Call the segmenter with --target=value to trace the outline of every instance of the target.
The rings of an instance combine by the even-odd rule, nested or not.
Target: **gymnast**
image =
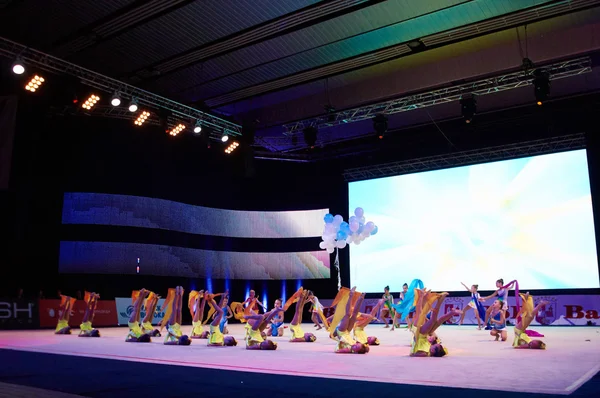
[[[407,320],[407,330],[410,330],[414,320],[415,306],[416,301],[415,298],[415,289],[425,287],[422,281],[418,279],[414,279],[409,286],[403,286],[403,294],[401,294],[401,301],[397,304],[392,305],[396,313],[396,316],[391,331],[393,331],[401,321]]]
[[[166,326],[167,332],[164,343],[166,345],[190,345],[192,341],[187,335],[183,335],[181,331],[182,313],[182,302],[184,291],[183,287],[179,286],[175,288],[175,295],[169,304],[170,308],[169,312],[170,314]]]
[[[509,290],[512,288],[516,281],[511,282],[505,286],[502,277],[496,281],[497,290],[492,293],[491,295],[480,299],[481,303],[497,296],[502,303],[502,310],[507,311],[508,309],[508,298]],[[492,307],[489,307],[486,312],[484,324],[486,325],[485,330],[490,330],[493,328],[489,322],[491,310]]]
[[[493,329],[490,331],[490,335],[495,337],[495,341],[499,341],[500,337],[502,341],[507,341],[506,321],[506,317],[505,312],[502,308],[503,304],[501,300],[498,299],[493,302],[492,308],[490,316],[490,322]]]
[[[228,290],[221,297],[219,305],[214,300],[214,296],[210,293],[205,293],[205,301],[215,310],[215,315],[210,325],[210,334],[207,346],[236,346],[237,342],[233,336],[224,336],[221,330],[221,321],[224,316],[224,312],[223,308],[228,297]]]
[[[250,290],[249,295],[249,297],[241,304],[247,306],[245,307],[250,307],[251,311],[258,312],[259,310],[258,306],[262,307],[265,312],[267,310],[259,300],[254,290]]]
[[[304,332],[301,326],[304,307],[312,293],[311,291],[301,289],[300,287],[299,292],[302,291],[296,303],[296,308],[294,316],[290,324],[290,330],[292,333],[292,337],[290,338],[290,342],[312,342],[316,341],[316,336],[311,333],[304,333]]]
[[[338,294],[342,296],[341,300],[337,303],[331,326],[330,337],[337,342],[335,353],[346,354],[346,353],[365,354],[369,352],[369,345],[357,341],[350,335],[350,331],[354,328],[360,308],[364,299],[365,294],[356,292],[354,286],[352,289],[342,288]],[[356,296],[356,301],[353,307],[352,304]],[[336,319],[340,319],[338,324]]]
[[[227,327],[228,325],[228,319],[229,319],[234,316],[228,304],[229,300],[229,296],[226,296],[222,302],[222,304],[221,308],[222,308],[224,313],[221,319],[219,327],[221,332],[222,333],[226,335],[230,333]]]
[[[284,328],[284,321],[283,312],[277,312],[270,321],[265,330],[267,335],[273,337],[279,337],[283,336]],[[282,299],[279,298],[274,301],[274,308],[282,308]]]
[[[385,305],[381,310],[381,318],[385,324],[385,328],[389,328],[389,324],[388,322],[390,318],[393,325],[395,324],[396,318],[396,313],[392,307],[394,303],[394,298],[390,291],[390,287],[386,286],[384,289],[384,293],[382,297],[384,301]]]
[[[100,332],[96,329],[92,328],[92,324],[98,299],[100,298],[99,294],[94,293],[90,293],[86,291],[84,301],[86,304],[86,309],[80,327],[80,332],[79,337],[100,337]]]
[[[130,316],[128,324],[129,328],[129,332],[126,338],[126,342],[151,342],[151,335],[144,333],[140,325],[140,314],[143,302],[149,292],[145,288],[138,291],[134,291],[132,295],[134,299],[133,310]]]
[[[414,336],[410,355],[416,357],[442,357],[448,354],[447,350],[441,343],[435,332],[442,324],[456,315],[461,315],[462,311],[456,309],[438,318],[439,311],[444,300],[448,293],[433,293],[424,289],[415,289],[416,306],[415,307],[414,323],[411,329]]]
[[[161,332],[153,327],[152,323],[154,316],[160,297],[153,292],[149,292],[144,305],[146,312],[144,317],[142,321],[142,328],[144,333],[148,334],[152,337],[161,337]]]
[[[539,311],[549,303],[548,301],[540,301],[537,306],[534,307],[533,297],[528,292],[525,294],[519,294],[523,302],[522,306],[517,316],[517,322],[514,328],[515,337],[513,343],[513,348],[524,349],[546,349],[546,344],[540,340],[533,340],[527,335],[526,330]]]
[[[247,333],[245,338],[246,342],[246,349],[251,350],[277,350],[277,344],[271,340],[263,338],[263,332],[267,326],[269,326],[273,318],[278,314],[283,313],[283,308],[277,306],[272,310],[264,314],[253,313],[245,316],[248,326]]]
[[[480,300],[482,298],[478,292],[478,285],[472,285],[470,288],[462,282],[461,283],[465,288],[465,289],[471,293],[471,299],[467,306],[464,310],[460,318],[459,325],[463,325],[464,318],[469,309],[474,309],[478,325],[478,329],[481,330],[482,328],[482,318],[485,318],[485,314],[486,312]]]
[[[204,331],[203,324],[203,318],[205,305],[206,301],[204,295],[204,290],[197,291],[193,290],[189,294],[188,306],[192,317],[192,324],[193,326],[190,338],[195,339],[207,339],[209,335],[209,331]]]
[[[57,326],[55,330],[55,334],[71,334],[71,329],[69,325],[69,321],[76,299],[66,296],[61,295],[61,300],[59,309],[58,320]]]
[[[318,331],[319,330],[323,328],[320,324],[320,315],[318,314],[322,313],[323,309],[324,309],[323,305],[319,302],[318,298],[311,293],[311,294],[308,299],[308,301],[312,303],[311,308],[311,320],[314,324]]]
[[[359,313],[355,324],[353,329],[354,335],[354,339],[359,342],[363,344],[372,345],[381,345],[377,337],[369,336],[365,333],[364,328],[375,319],[377,319],[376,316],[379,310],[385,302],[382,298],[378,303],[372,310],[370,314]]]

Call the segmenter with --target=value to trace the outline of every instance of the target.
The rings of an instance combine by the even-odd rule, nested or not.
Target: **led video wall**
[[[330,261],[328,253],[318,250],[318,237],[322,234],[323,218],[329,209],[272,212],[262,211],[244,211],[208,208],[155,198],[95,193],[65,193],[62,216],[63,228],[70,228],[69,239],[62,239],[60,246],[59,269],[61,273],[94,273],[131,274],[139,272],[148,275],[225,279],[318,279],[330,277]],[[203,236],[203,242],[222,241],[226,238],[227,246],[238,248],[234,250],[214,244],[215,249],[189,247],[196,236]],[[160,237],[169,237],[169,245],[162,242],[140,242],[140,236],[147,236],[149,230],[160,231]],[[85,239],[78,239],[77,227],[86,228]],[[118,229],[127,228],[128,240]],[[253,250],[254,242],[260,243],[261,250]],[[297,250],[299,245],[304,247],[302,251]],[[117,236],[121,241],[114,241]]]

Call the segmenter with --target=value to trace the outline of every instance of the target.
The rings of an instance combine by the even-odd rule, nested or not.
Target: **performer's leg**
[[[125,342],[150,342],[151,340],[149,335],[144,334],[139,324],[141,308],[148,291],[141,289],[135,302],[133,310],[130,317],[128,325],[129,327],[129,332]]]
[[[459,325],[462,325],[466,314],[471,308],[470,306],[466,306],[463,310],[463,312],[461,316],[459,321]],[[477,314],[478,320],[479,318]],[[478,312],[476,311],[475,311],[476,313]]]

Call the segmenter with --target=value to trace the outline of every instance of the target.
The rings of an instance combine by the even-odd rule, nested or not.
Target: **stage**
[[[367,355],[334,354],[334,342],[328,338],[325,330],[315,331],[312,325],[305,324],[304,329],[315,333],[319,339],[313,343],[288,343],[289,329],[284,337],[274,339],[279,345],[276,351],[249,351],[244,349],[242,325],[230,325],[230,331],[240,344],[236,347],[206,347],[206,340],[194,340],[191,346],[164,346],[162,338],[154,338],[152,343],[125,343],[126,328],[100,328],[102,338],[80,338],[75,335],[54,335],[51,330],[19,331],[0,331],[0,349],[137,362],[189,367],[217,369],[275,375],[285,375],[412,385],[567,395],[573,392],[600,371],[600,327],[535,327],[546,336],[542,339],[548,344],[548,350],[516,350],[511,347],[512,330],[508,342],[495,342],[487,332],[470,325],[440,327],[438,334],[451,354],[443,358],[412,358],[408,356],[411,333],[404,329],[398,329],[392,332],[379,325],[368,326],[369,335],[376,335],[383,344],[373,347]],[[5,374],[1,381],[10,382]],[[183,326],[184,332],[191,327]]]

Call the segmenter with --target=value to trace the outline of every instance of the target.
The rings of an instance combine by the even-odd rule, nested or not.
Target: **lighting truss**
[[[70,75],[79,79],[81,83],[87,86],[110,93],[118,92],[122,99],[136,99],[140,108],[148,107],[156,109],[161,108],[172,112],[173,116],[189,120],[199,121],[201,124],[231,135],[241,136],[242,132],[241,126],[236,124],[166,98],[138,88],[79,66],[22,45],[4,38],[0,36],[0,55],[10,58],[20,58],[24,63],[49,72]],[[105,112],[100,115],[111,117],[111,113]]]
[[[460,100],[466,94],[480,96],[518,88],[531,85],[533,78],[533,71],[522,71],[481,79],[468,83],[446,87],[430,91],[415,94],[383,102],[342,111],[335,113],[335,119],[331,120],[331,114],[321,116],[283,125],[286,135],[301,134],[304,129],[310,126],[315,126],[320,130],[337,125],[357,122],[372,118],[379,113],[387,115],[428,107]],[[592,63],[590,57],[579,58],[537,67],[542,67],[550,73],[550,81],[579,75],[585,73],[592,72]]]
[[[61,115],[70,114],[75,114],[81,112],[91,116],[98,116],[102,117],[126,120],[130,120],[132,124],[138,117],[140,113],[148,109],[140,107],[137,112],[130,112],[127,108],[101,104],[102,105],[96,105],[91,111],[79,109],[79,107],[65,106],[57,111],[56,113]],[[148,125],[161,126],[161,122],[156,112],[151,112],[150,116],[144,121],[144,126]],[[203,134],[208,134],[211,139],[220,141],[224,130],[208,129],[202,131]],[[167,118],[167,125],[170,127],[175,126],[182,122],[182,118],[170,117]],[[194,125],[188,122],[190,128]]]
[[[538,155],[570,150],[582,149],[586,147],[585,133],[580,133],[569,135],[537,140],[520,143],[454,153],[372,166],[348,169],[343,172],[344,180],[350,182],[426,171],[509,159]]]

